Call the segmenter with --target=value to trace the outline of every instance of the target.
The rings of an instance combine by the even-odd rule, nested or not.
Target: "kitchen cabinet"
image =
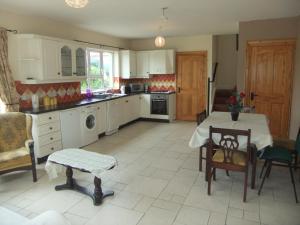
[[[46,113],[35,115],[36,114],[31,115],[32,117],[32,134],[34,142],[34,150],[36,159],[39,159],[63,148],[62,145],[62,137],[61,132],[60,115],[58,110],[54,112]]]
[[[150,118],[150,109],[151,107],[150,94],[140,94],[139,98],[140,100],[140,117],[145,118]]]
[[[82,146],[81,137],[81,133],[80,112],[80,108],[74,108],[76,109],[72,109],[60,111],[60,121],[62,137],[62,143],[63,149],[68,148],[78,148]]]
[[[120,52],[120,67],[121,77],[124,79],[136,78],[136,53],[135,51],[127,50],[123,50],[121,51]]]
[[[123,121],[122,116],[123,109],[122,107],[121,100],[122,98],[118,99],[116,99],[108,101],[107,104],[107,124],[106,135],[110,135],[116,132],[117,132],[118,129],[120,125]]]
[[[80,46],[75,42],[65,40],[30,34],[17,34],[9,38],[9,59],[15,80],[19,80],[23,83],[31,84],[38,83],[53,83],[79,81],[85,79],[86,72],[86,68],[85,52],[86,50],[84,45]]]
[[[169,121],[172,121],[176,119],[176,94],[174,93],[172,94],[170,94],[169,97],[168,105],[169,113]]]
[[[150,70],[150,51],[137,51],[136,54],[136,59],[137,63],[136,68],[137,66],[136,78],[149,78]]]
[[[150,51],[149,55],[150,65],[150,74],[174,74],[175,72],[175,51],[173,50],[152,50],[154,51]]]
[[[97,119],[96,119],[98,127],[98,134],[100,134],[104,133],[107,129],[107,102],[102,102],[104,103],[98,103],[96,104],[97,110]]]

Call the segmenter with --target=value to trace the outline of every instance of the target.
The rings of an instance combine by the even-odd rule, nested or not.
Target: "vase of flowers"
[[[243,92],[237,92],[230,96],[229,101],[229,110],[231,113],[231,117],[233,121],[237,121],[239,116],[239,114],[243,108],[243,100],[245,97],[245,93]]]

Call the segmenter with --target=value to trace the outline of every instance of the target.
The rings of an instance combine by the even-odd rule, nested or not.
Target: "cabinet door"
[[[75,70],[74,75],[79,76],[86,76],[86,50],[84,48],[80,47],[75,49]]]
[[[123,79],[127,79],[136,77],[136,54],[134,51],[124,50],[122,51],[120,51],[121,71],[121,76]]]
[[[131,103],[132,101],[131,108],[132,112],[130,112],[131,117],[131,121],[138,119],[140,116],[140,106],[141,108],[140,96],[138,95],[134,95],[136,96],[131,96]]]
[[[140,116],[145,118],[149,118],[150,116],[150,106],[151,108],[150,95],[148,94],[144,94],[140,95]]]
[[[61,76],[64,77],[71,77],[72,75],[72,51],[71,47],[65,45],[60,48],[60,62]]]
[[[57,41],[49,40],[42,40],[43,56],[43,71],[44,69],[43,77],[45,80],[54,79],[58,79],[60,76],[60,72],[58,60],[58,43]]]
[[[106,102],[102,103],[97,104],[97,120],[98,130],[98,134],[104,133],[106,131],[107,127],[107,109]]]
[[[174,74],[175,72],[175,51],[173,50],[166,50],[166,74]]]
[[[137,78],[149,78],[149,72],[150,74],[149,67],[149,51],[141,51],[136,53],[136,62],[137,60],[136,66],[137,70],[136,75]]]
[[[153,50],[155,51],[150,51],[150,74],[165,74],[166,72],[166,54],[165,50]]]

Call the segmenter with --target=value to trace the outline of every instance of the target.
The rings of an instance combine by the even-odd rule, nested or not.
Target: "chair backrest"
[[[31,116],[23,113],[17,112],[7,112],[9,113],[4,113],[0,114],[0,152],[4,152],[9,151],[20,148],[25,146],[25,141],[29,139],[32,139],[31,128],[32,130],[32,125]]]
[[[197,126],[198,125],[199,125],[206,119],[207,115],[206,110],[205,110],[201,112],[196,115]]]
[[[246,146],[248,154],[250,153],[251,147],[250,141],[251,137],[251,131],[250,129],[246,130],[224,129],[226,128],[215,128],[211,126],[210,125],[209,138],[208,153],[208,157],[211,158],[212,156],[213,145],[217,145],[219,150],[222,150],[224,155],[224,163],[232,163],[233,161],[233,155],[235,151],[240,150],[239,136],[240,137],[246,137]]]
[[[299,128],[296,140],[295,149],[299,155],[300,153],[300,126]]]

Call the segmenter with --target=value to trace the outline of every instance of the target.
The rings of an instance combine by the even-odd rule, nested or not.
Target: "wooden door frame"
[[[208,70],[208,60],[207,55],[208,57],[208,51],[206,50],[202,50],[204,51],[184,51],[176,52],[176,69],[175,74],[176,74],[175,78],[176,94],[176,118],[177,120],[178,104],[178,100],[177,96],[178,92],[177,88],[178,66],[178,56],[191,55],[195,55],[204,56],[205,62],[204,62],[206,66],[205,67],[203,73],[204,71],[205,81],[205,91],[204,96],[205,100],[205,109],[207,106],[207,81],[206,83],[208,76],[207,72]]]
[[[245,95],[246,93],[245,101],[246,105],[250,105],[251,100],[250,97],[251,77],[249,73],[251,63],[250,60],[251,56],[251,52],[248,50],[252,47],[263,46],[271,46],[290,45],[294,47],[293,57],[295,57],[295,53],[296,39],[293,38],[289,39],[284,39],[264,40],[257,40],[247,41],[246,50],[246,57],[245,78],[245,82],[244,80],[245,88]],[[289,132],[291,115],[292,98],[293,92],[293,83],[295,74],[294,73],[294,67],[295,65],[293,60],[293,66],[291,69],[291,87],[288,89],[290,90],[288,94],[289,107],[288,112],[289,110],[288,121],[288,134],[289,136]],[[295,60],[295,58],[292,59]]]

